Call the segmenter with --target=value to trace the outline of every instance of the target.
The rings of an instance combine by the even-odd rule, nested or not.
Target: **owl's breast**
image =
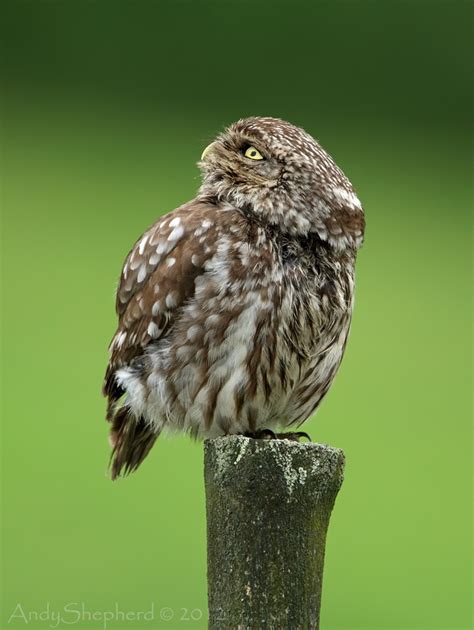
[[[285,336],[297,352],[309,357],[323,345],[326,339],[333,337],[335,333],[351,315],[353,305],[354,277],[353,261],[335,257],[323,247],[305,242],[303,243],[291,243],[281,249],[279,261],[282,272],[282,291],[285,298],[282,308],[284,318]]]
[[[286,367],[287,382],[284,412],[282,414],[288,423],[300,422],[307,418],[318,405],[330,387],[342,359],[350,327],[353,303],[353,266],[350,261],[339,260],[317,252],[301,251],[281,259],[282,275],[282,300],[278,338],[278,355]]]

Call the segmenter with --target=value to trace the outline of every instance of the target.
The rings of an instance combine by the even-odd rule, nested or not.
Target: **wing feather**
[[[143,355],[146,346],[157,341],[167,335],[181,306],[194,295],[196,278],[205,272],[205,264],[214,254],[220,225],[216,218],[217,206],[196,200],[182,206],[160,219],[140,237],[126,258],[120,279],[116,297],[116,310],[119,317],[119,325],[109,347],[110,357],[105,376],[103,391],[109,398],[109,409],[123,393],[117,384],[114,375],[117,369],[132,362]]]

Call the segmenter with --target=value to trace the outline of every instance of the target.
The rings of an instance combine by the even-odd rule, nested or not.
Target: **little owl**
[[[125,260],[116,296],[118,330],[112,340],[103,391],[108,398],[107,418],[111,423],[112,477],[135,470],[146,456],[163,429],[183,431],[200,438],[231,434],[263,435],[264,431],[281,426],[300,425],[313,413],[330,387],[341,361],[348,336],[353,305],[355,259],[364,235],[364,213],[352,185],[332,159],[308,133],[282,120],[268,117],[252,117],[234,123],[206,148],[199,163],[204,178],[196,198],[156,221],[138,240]]]

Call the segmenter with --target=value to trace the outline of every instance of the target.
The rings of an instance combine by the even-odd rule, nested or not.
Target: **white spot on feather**
[[[125,340],[127,336],[127,332],[123,332],[118,334],[117,334],[114,340],[112,345],[117,348],[120,348]]]
[[[168,241],[176,241],[180,239],[183,235],[184,234],[184,230],[183,226],[179,225],[179,226],[175,227],[169,235],[168,237]]]
[[[139,247],[139,254],[142,255],[143,255],[146,244],[148,240],[148,235],[145,235],[140,242]]]
[[[156,253],[159,255],[166,254],[172,249],[172,245],[170,242],[164,241],[160,241],[156,249]]]
[[[166,297],[165,301],[166,305],[169,309],[175,308],[177,305],[176,292],[170,292]]]
[[[193,325],[188,329],[187,334],[187,338],[192,342],[194,342],[200,334],[201,332],[201,327],[198,325]]]
[[[150,337],[154,338],[158,337],[161,331],[160,330],[155,322],[150,322],[147,328],[147,333],[148,333]]]

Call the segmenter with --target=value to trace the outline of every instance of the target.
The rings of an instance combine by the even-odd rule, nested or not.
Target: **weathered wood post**
[[[324,445],[272,439],[266,440],[232,436],[205,441],[205,477],[207,512],[209,628],[213,630],[297,630],[318,629],[319,625],[321,594],[326,533],[335,499],[343,480],[344,456],[343,451]]]

